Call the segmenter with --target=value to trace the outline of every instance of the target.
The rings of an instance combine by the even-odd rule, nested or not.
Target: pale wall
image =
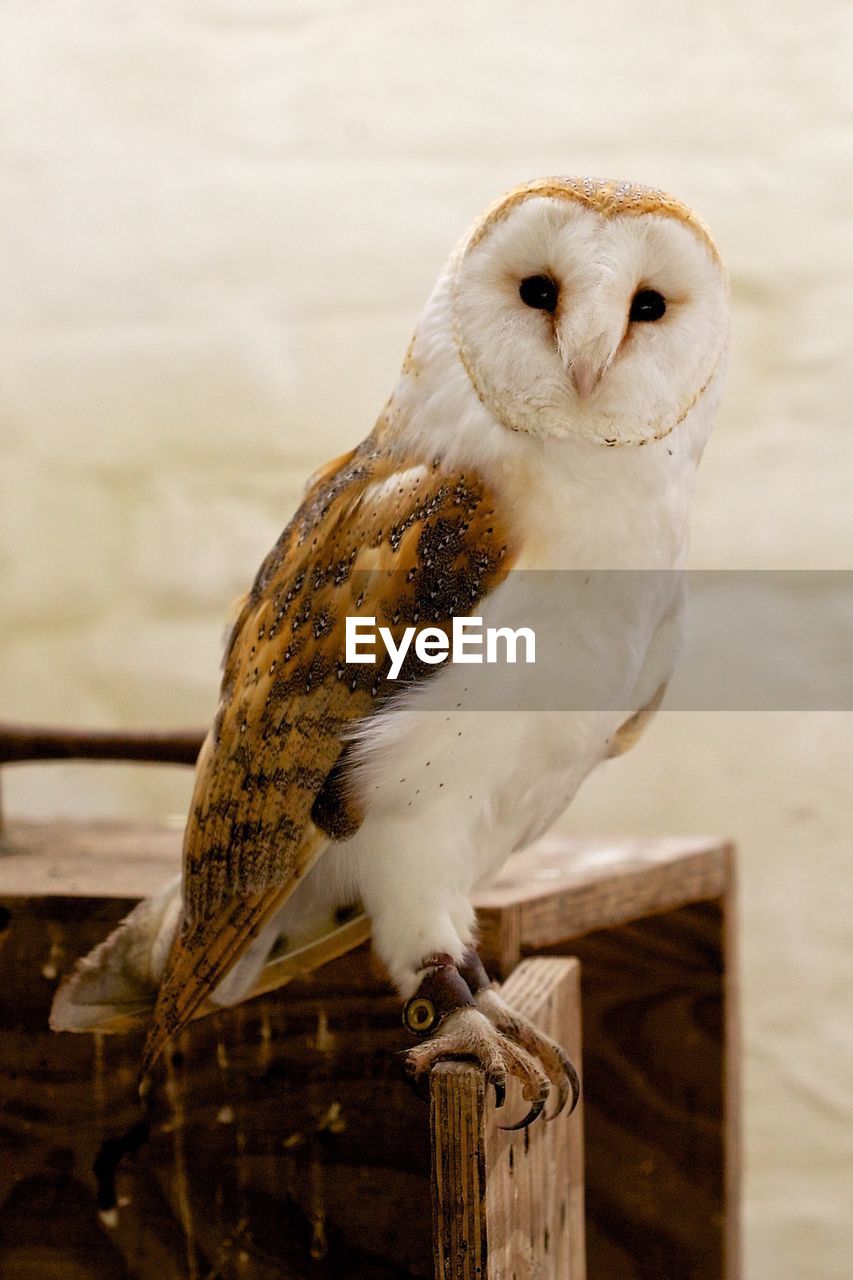
[[[307,471],[364,435],[390,387],[419,307],[453,239],[483,203],[516,180],[548,172],[591,172],[636,178],[673,189],[702,210],[731,263],[735,305],[734,356],[727,402],[703,468],[694,524],[695,565],[851,567],[853,436],[851,233],[853,218],[853,23],[844,0],[563,4],[432,0],[424,4],[222,0],[207,3],[7,0],[3,7],[2,282],[3,463],[0,477],[3,595],[0,667],[4,715],[105,724],[202,722],[212,713],[221,618],[288,516]],[[853,1271],[853,930],[849,882],[853,721],[847,714],[667,714],[635,754],[592,779],[570,819],[576,830],[729,832],[741,843],[747,1104],[747,1239],[750,1280],[845,1280]],[[163,813],[186,804],[186,774],[57,769],[19,774],[7,787],[10,808],[31,812]]]

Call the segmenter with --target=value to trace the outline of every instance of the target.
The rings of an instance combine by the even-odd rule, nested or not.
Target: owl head
[[[449,281],[455,340],[460,358],[481,401],[505,427],[539,436],[580,435],[605,446],[640,445],[667,436],[702,398],[723,363],[728,334],[728,288],[724,267],[708,231],[693,212],[663,192],[626,183],[588,179],[542,179],[510,192],[487,211],[464,240],[453,261]]]

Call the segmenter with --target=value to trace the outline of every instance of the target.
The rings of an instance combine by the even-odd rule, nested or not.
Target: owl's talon
[[[503,1107],[506,1097],[506,1076],[491,1077],[491,1082],[494,1090],[495,1098],[495,1108],[499,1109]]]
[[[542,1112],[549,1096],[549,1089],[546,1089],[543,1096],[538,1097],[533,1103],[527,1115],[521,1120],[513,1124],[498,1126],[505,1131],[516,1131],[528,1128],[539,1116]]]
[[[557,1106],[546,1120],[554,1120],[569,1107],[567,1114],[571,1115],[579,1100],[581,1089],[579,1077],[573,1063],[561,1046],[540,1030],[528,1019],[506,1004],[495,985],[478,989],[475,995],[476,1005],[500,1033],[540,1063],[556,1095]],[[534,1103],[534,1114],[516,1127],[523,1128],[540,1114],[545,1100],[540,1105],[538,1096]]]
[[[568,1055],[560,1049],[559,1057],[565,1077],[563,1081],[557,1082],[558,1096],[557,1106],[551,1115],[546,1116],[546,1120],[551,1121],[557,1118],[564,1110],[569,1102],[567,1115],[571,1115],[574,1111],[579,1100],[581,1090],[580,1081],[577,1071]]]
[[[404,1077],[413,1094],[422,1102],[429,1102],[429,1081],[428,1076],[418,1072],[407,1062]]]

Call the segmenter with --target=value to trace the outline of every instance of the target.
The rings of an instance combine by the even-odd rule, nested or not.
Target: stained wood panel
[[[511,971],[522,955],[572,953],[581,961],[584,1032],[587,1229],[588,1274],[608,1280],[656,1280],[664,1275],[693,1280],[737,1280],[740,1274],[739,1044],[733,852],[728,842],[709,839],[567,841],[551,837],[512,859],[498,879],[478,897],[478,915],[485,927],[483,956],[496,974]]]
[[[727,1003],[723,942],[726,922],[721,901],[692,904],[616,928],[591,932],[569,944],[581,960],[584,1021],[587,1249],[590,1275],[615,1280],[658,1280],[662,1275],[697,1280],[733,1280],[738,1274],[738,1164],[735,1042],[725,1036],[732,1009]]]
[[[601,928],[614,926],[696,901],[721,899],[727,892],[731,879],[731,847],[728,842],[707,838],[620,839],[547,837],[512,858],[490,884],[478,890],[475,898],[481,935],[480,953],[489,967],[502,975],[510,972],[522,957]]]
[[[89,827],[11,822],[0,841],[0,1105],[0,1274],[29,1277],[56,1274],[114,1275],[271,1275],[284,1264],[295,1275],[387,1278],[430,1274],[417,1259],[431,1248],[426,1118],[417,1134],[408,1126],[413,1102],[399,1068],[406,1042],[396,1001],[363,949],[277,994],[194,1026],[172,1057],[168,1097],[161,1093],[149,1143],[120,1167],[117,1189],[134,1205],[109,1229],[98,1219],[91,1168],[100,1142],[133,1122],[137,1041],[52,1036],[46,1029],[47,1007],[59,976],[137,901],[178,869],[180,830],[113,824]],[[731,849],[721,840],[548,841],[512,859],[500,878],[477,896],[487,962],[500,974],[531,953],[578,954],[583,961],[590,1277],[615,1280],[675,1275],[702,1280],[736,1279],[738,1272],[737,1034],[733,951]],[[73,1232],[60,1239],[55,1222],[73,1218]],[[310,1272],[293,1260],[313,1253]]]

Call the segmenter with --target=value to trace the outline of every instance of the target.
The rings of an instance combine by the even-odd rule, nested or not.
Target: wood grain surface
[[[404,1083],[399,1056],[408,1043],[395,998],[365,947],[276,993],[194,1025],[170,1054],[152,1110],[150,1141],[118,1166],[117,1191],[124,1204],[114,1228],[99,1219],[92,1168],[102,1142],[127,1130],[139,1117],[134,1091],[139,1039],[54,1036],[45,1024],[59,977],[136,903],[178,870],[180,830],[115,824],[11,823],[0,840],[0,1147],[0,1276],[30,1280],[43,1276],[132,1277],[298,1276],[385,1279],[432,1274],[428,1115]],[[737,1280],[738,1272],[737,1005],[733,952],[731,851],[724,842],[709,840],[547,842],[512,859],[501,877],[477,897],[487,960],[500,973],[534,950],[580,956],[583,975],[588,1275],[605,1280]]]
[[[317,982],[293,982],[286,997],[265,997],[197,1023],[178,1040],[156,1082],[149,1116],[150,1138],[117,1166],[117,1214],[99,1214],[99,1186],[92,1171],[102,1143],[124,1133],[141,1118],[135,1095],[139,1037],[53,1036],[45,1027],[55,970],[112,924],[128,904],[45,899],[40,913],[6,898],[0,1005],[5,1049],[0,1070],[3,1158],[0,1169],[0,1276],[13,1280],[71,1274],[165,1280],[273,1276],[384,1280],[432,1274],[428,1109],[405,1084],[401,1055],[410,1041],[400,1022],[399,1002],[364,949],[328,967],[330,989]]]
[[[531,954],[598,929],[613,926],[695,901],[720,899],[730,882],[731,847],[728,842],[709,837],[606,840],[547,837],[511,858],[493,882],[477,891],[475,898],[481,937],[479,949],[484,961],[497,975],[510,973],[524,954]]]
[[[496,961],[514,949],[551,944],[566,927],[574,935],[693,900],[717,898],[723,895],[729,878],[730,844],[713,837],[621,839],[547,837],[509,859],[500,874],[473,894],[483,939],[480,950]],[[180,871],[183,818],[166,823],[28,821],[11,818],[0,834],[0,894],[140,898],[151,893]],[[493,934],[505,939],[503,947],[491,944]]]
[[[589,933],[571,943],[581,962],[585,1049],[586,1207],[589,1274],[609,1280],[655,1280],[669,1276],[685,1280],[734,1280],[738,1275],[738,1170],[736,1041],[725,1023],[734,1016],[731,995],[727,1001],[723,943],[725,920],[721,901],[700,902],[618,927]]]

